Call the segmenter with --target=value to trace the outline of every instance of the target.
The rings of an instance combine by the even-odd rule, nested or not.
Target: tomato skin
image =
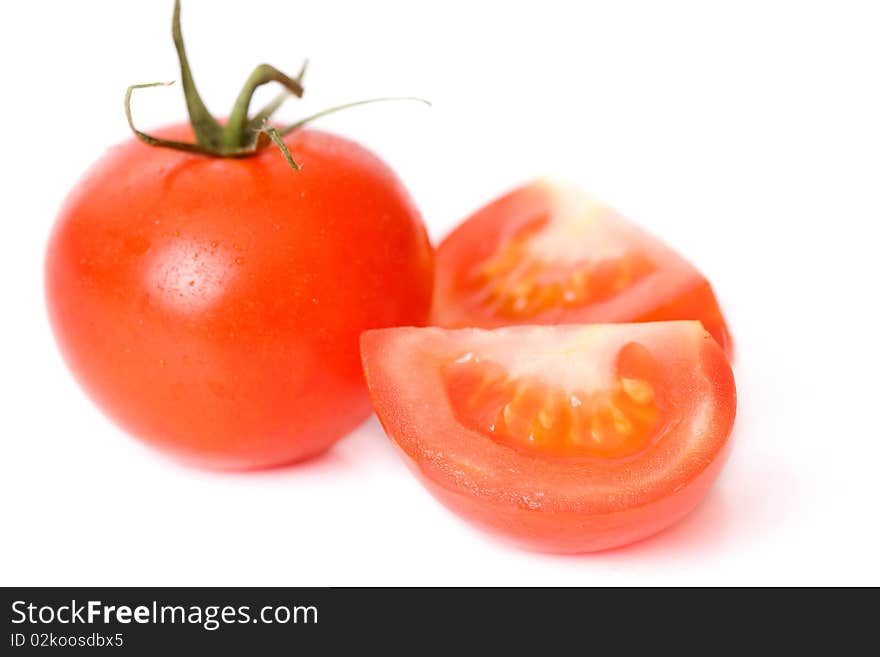
[[[583,194],[570,185],[549,180],[539,180],[515,189],[479,209],[455,228],[437,247],[435,291],[431,317],[431,324],[449,328],[477,327],[492,328],[515,324],[543,324],[668,321],[673,320],[700,320],[730,358],[733,354],[733,340],[710,284],[696,268],[655,237],[619,216],[611,220],[625,228],[627,241],[645,252],[657,270],[607,298],[580,306],[557,307],[519,317],[501,316],[471,299],[465,283],[479,265],[491,259],[501,245],[510,240],[528,225],[565,212],[566,203],[561,197]],[[590,256],[590,247],[584,247],[584,256]],[[605,207],[606,213],[617,214]]]
[[[736,413],[736,390],[730,365],[720,346],[695,322],[607,325],[625,332],[638,325],[658,336],[647,343],[664,357],[664,371],[677,382],[669,403],[680,416],[669,424],[663,439],[635,459],[562,459],[524,454],[460,425],[440,391],[439,362],[456,354],[446,345],[464,330],[398,328],[365,332],[361,340],[365,370],[374,406],[386,432],[399,449],[407,465],[440,502],[470,522],[524,548],[553,553],[583,553],[615,548],[648,537],[680,520],[702,500],[720,472],[730,449],[729,439]],[[531,330],[535,327],[517,327],[500,331]]]
[[[425,323],[430,305],[434,255],[416,206],[394,173],[370,152],[347,139],[313,130],[299,130],[285,140],[303,170],[294,172],[274,147],[244,159],[213,159],[145,145],[134,139],[113,148],[93,166],[67,199],[53,230],[46,255],[45,282],[48,311],[58,344],[72,372],[99,407],[133,435],[182,459],[205,467],[227,469],[259,468],[300,460],[322,452],[369,415],[370,408],[359,360],[358,336],[365,328]],[[168,139],[192,139],[188,126],[173,126],[157,133]]]
[[[579,554],[614,549],[648,538],[673,525],[690,513],[705,497],[725,463],[730,447],[729,442],[707,468],[685,487],[673,494],[641,507],[628,508],[604,514],[588,514],[567,512],[541,513],[519,506],[491,505],[480,499],[439,485],[431,478],[409,457],[404,458],[409,468],[439,502],[479,528],[505,538],[510,543],[524,549],[555,554]]]
[[[404,458],[409,468],[438,501],[480,529],[490,532],[523,549],[556,554],[576,554],[602,551],[624,546],[648,538],[673,525],[689,514],[705,497],[726,462],[730,447],[728,442],[712,462],[685,487],[675,493],[639,507],[625,508],[605,514],[586,514],[562,511],[551,513],[545,513],[516,506],[487,504],[484,500],[439,485],[430,477],[409,457]]]

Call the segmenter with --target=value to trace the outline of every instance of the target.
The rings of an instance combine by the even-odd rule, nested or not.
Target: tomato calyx
[[[295,78],[268,64],[259,64],[247,79],[236,100],[225,124],[221,124],[208,110],[196,87],[187,57],[180,25],[180,0],[175,0],[172,22],[172,36],[178,56],[183,90],[191,125],[195,136],[195,143],[158,138],[136,128],[131,111],[131,96],[135,90],[170,85],[174,82],[155,82],[128,86],[125,96],[125,110],[128,123],[135,136],[148,145],[219,158],[239,158],[252,156],[271,144],[277,146],[291,167],[297,171],[301,168],[289,151],[284,141],[285,136],[325,115],[360,105],[395,100],[412,100],[431,105],[428,101],[413,97],[386,97],[363,100],[336,106],[317,112],[283,128],[275,128],[270,122],[271,118],[290,96],[302,97],[304,90],[302,83],[308,64],[306,59]],[[273,82],[281,84],[284,89],[281,94],[256,113],[250,116],[250,105],[257,88]]]

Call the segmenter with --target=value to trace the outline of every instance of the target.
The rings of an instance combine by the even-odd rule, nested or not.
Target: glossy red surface
[[[215,468],[257,468],[303,459],[324,450],[370,414],[358,352],[358,337],[363,329],[425,322],[430,307],[433,253],[416,206],[394,173],[370,152],[347,139],[316,131],[301,129],[285,140],[303,170],[293,171],[274,147],[247,159],[213,159],[145,145],[133,139],[109,150],[78,184],[65,203],[53,231],[46,256],[46,297],[52,325],[67,364],[91,397],[113,419],[141,439],[186,460]],[[189,128],[178,126],[158,133],[167,138],[190,139]]]

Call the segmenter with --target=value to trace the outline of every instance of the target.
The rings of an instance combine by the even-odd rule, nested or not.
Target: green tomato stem
[[[269,119],[290,96],[301,97],[304,92],[302,82],[309,62],[305,61],[296,77],[290,77],[272,65],[262,64],[256,67],[246,81],[235,102],[225,128],[207,109],[196,87],[186,52],[180,22],[180,0],[175,0],[172,21],[172,36],[178,57],[184,96],[196,143],[161,139],[137,129],[132,118],[131,99],[134,90],[168,85],[172,82],[160,82],[128,86],[125,96],[125,111],[128,124],[137,138],[151,146],[168,148],[210,157],[241,158],[251,156],[273,143],[277,146],[291,167],[297,171],[301,168],[289,151],[283,137],[321,117],[356,106],[394,100],[412,100],[431,105],[427,100],[410,97],[385,97],[358,101],[333,107],[320,111],[283,128],[276,128],[269,124]],[[249,116],[251,103],[257,88],[272,82],[281,84],[285,91],[252,116]]]
[[[172,22],[172,36],[178,57],[185,100],[197,143],[205,149],[216,150],[222,146],[222,128],[206,107],[195,85],[185,48],[180,23],[180,0],[175,0]]]

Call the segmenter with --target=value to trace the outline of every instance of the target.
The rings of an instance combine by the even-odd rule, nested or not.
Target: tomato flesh
[[[577,381],[570,388],[543,379],[538,375],[515,375],[503,366],[467,352],[448,365],[444,372],[445,391],[457,419],[463,426],[480,431],[498,441],[521,449],[564,457],[579,456],[627,456],[639,452],[654,433],[662,414],[655,391],[657,386],[656,363],[648,351],[637,343],[629,343],[618,351],[612,377],[608,381],[592,382]],[[584,328],[582,339],[589,340],[589,334],[602,329]],[[563,350],[557,356],[568,359],[574,350]],[[548,367],[544,359],[540,367]]]
[[[624,322],[699,319],[729,355],[732,351],[732,340],[710,285],[693,266],[652,236],[575,187],[542,179],[513,191],[476,212],[441,243],[437,255],[437,281],[431,322],[442,327],[498,327],[513,324]]]
[[[687,514],[706,493],[724,461],[736,406],[733,376],[725,354],[697,321],[638,324],[521,326],[491,330],[469,329],[403,328],[368,331],[362,337],[362,356],[374,407],[389,436],[395,441],[416,473],[442,502],[472,521],[527,547],[555,552],[584,552],[619,546],[655,533]]]

